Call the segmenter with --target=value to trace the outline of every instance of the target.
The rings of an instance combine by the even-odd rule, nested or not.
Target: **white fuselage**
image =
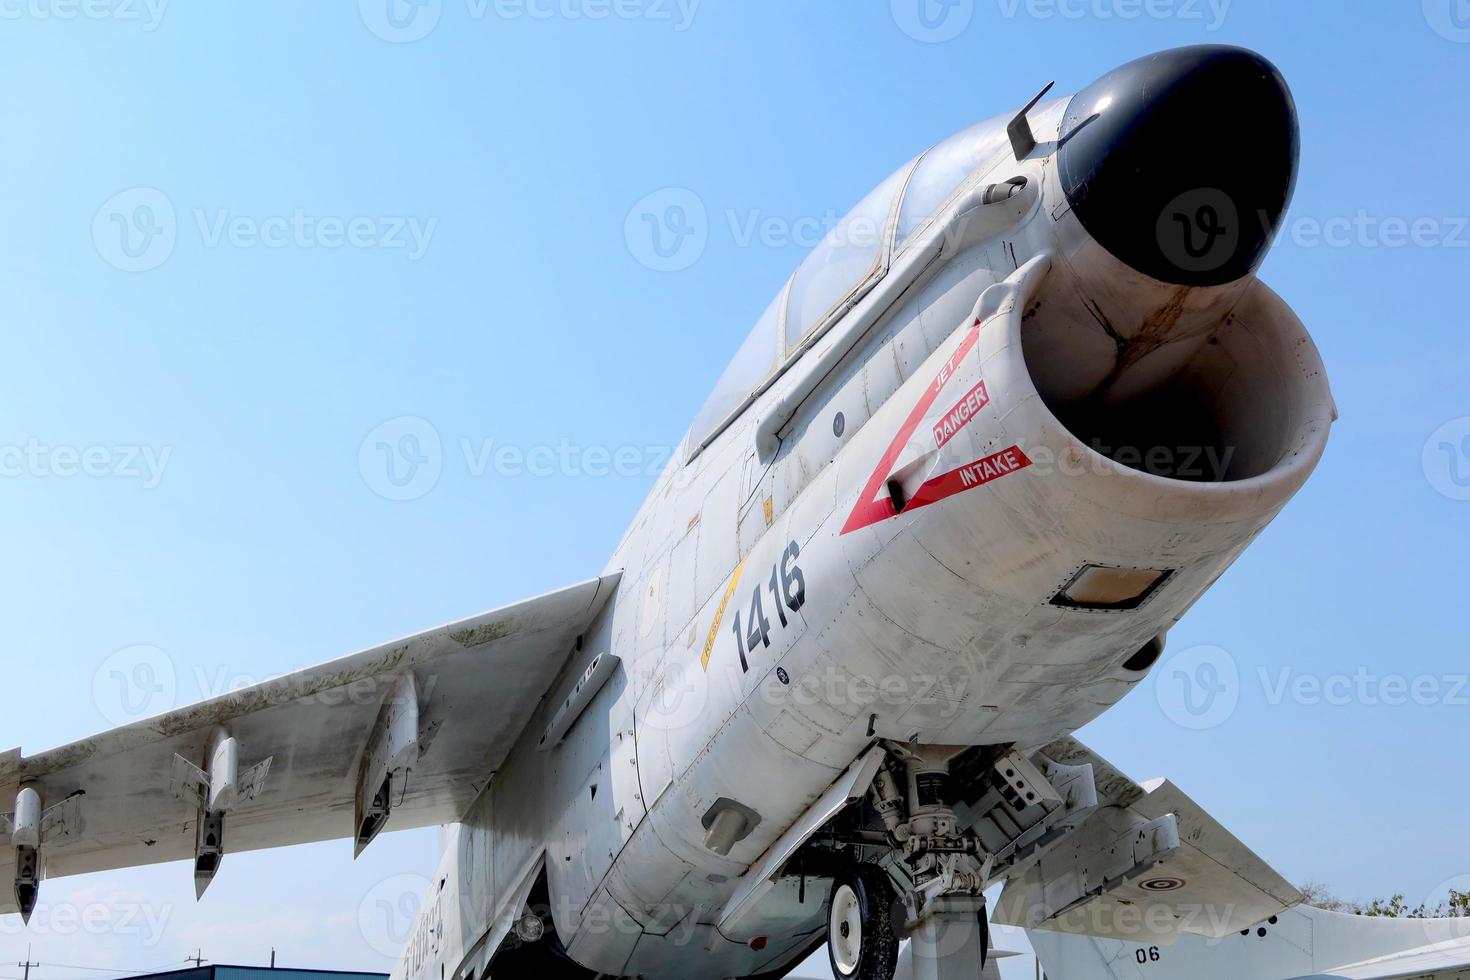
[[[651,493],[607,566],[623,571],[621,587],[493,781],[449,840],[396,979],[481,976],[543,864],[556,931],[575,961],[604,975],[748,977],[785,965],[821,939],[824,894],[782,884],[737,922],[721,928],[721,913],[746,872],[875,739],[945,745],[1042,745],[1095,719],[1148,674],[1123,663],[1179,619],[1299,489],[1322,451],[1332,407],[1315,349],[1289,309],[1254,278],[1211,290],[1164,286],[1122,267],[1088,237],[1061,197],[1052,158],[1066,100],[1032,113],[1039,148],[1019,163],[1002,139],[909,244],[886,242],[879,276],[832,315],[703,452],[706,433],[692,432]],[[1101,407],[1175,386],[1212,410],[1212,433],[1170,445],[1169,469],[1205,468],[1201,480],[1148,474],[1078,427],[1093,397]],[[1136,607],[1103,612],[1053,601],[1088,566],[1168,573]],[[622,664],[554,750],[537,747],[554,710],[594,656],[608,651]],[[720,800],[733,801],[759,817],[726,856],[707,848],[705,819]],[[1002,202],[975,206],[974,189],[1025,176],[1025,190]],[[1098,346],[1100,315],[1123,340]]]

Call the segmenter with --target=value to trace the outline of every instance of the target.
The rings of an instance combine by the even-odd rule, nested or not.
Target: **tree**
[[[1298,887],[1303,896],[1303,904],[1329,911],[1340,912],[1351,912],[1355,911],[1355,906],[1335,896],[1326,884],[1318,881],[1308,881]]]
[[[1344,900],[1335,896],[1325,884],[1310,880],[1299,887],[1304,904],[1329,911],[1349,913],[1370,917],[1417,918],[1470,917],[1470,893],[1450,889],[1447,900],[1433,905],[1424,903],[1409,907],[1402,892],[1386,898],[1376,898],[1366,904]]]

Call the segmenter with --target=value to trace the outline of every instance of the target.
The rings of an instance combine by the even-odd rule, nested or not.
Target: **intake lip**
[[[1067,505],[1117,517],[1127,516],[1198,526],[1257,521],[1285,505],[1307,480],[1322,457],[1336,413],[1321,357],[1300,319],[1282,299],[1257,279],[1236,306],[1235,327],[1221,339],[1219,354],[1193,379],[1180,380],[1214,392],[1221,447],[1231,453],[1225,479],[1186,480],[1126,464],[1098,450],[1088,432],[1077,433],[1058,416],[1048,393],[1037,386],[1023,332],[1056,307],[1053,290],[1071,287],[1048,277],[1052,259],[1046,252],[1028,261],[1007,280],[987,288],[973,314],[984,323],[975,350],[995,403],[1011,405],[1004,413],[1005,431],[1018,441],[1034,465],[1011,486],[1041,479],[1052,485],[1079,487]],[[1158,443],[1146,433],[1136,444],[1146,449]],[[1215,465],[1207,456],[1197,456],[1192,465]],[[1195,446],[1162,447],[1184,452]]]
[[[1102,77],[1074,96],[1064,117],[1058,157],[1060,181],[1071,207],[1086,231],[1120,261],[1161,282],[1191,286],[1215,286],[1238,280],[1258,269],[1291,199],[1299,160],[1299,130],[1294,100],[1280,72],[1262,56],[1242,48],[1210,45],[1170,50],[1131,62]]]

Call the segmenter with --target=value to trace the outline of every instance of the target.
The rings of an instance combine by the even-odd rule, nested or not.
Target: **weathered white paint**
[[[1064,205],[1053,162],[1065,99],[1031,114],[1040,148],[1021,163],[1000,151],[965,180],[908,248],[896,254],[890,236],[874,273],[774,382],[701,451],[676,453],[598,580],[31,758],[0,757],[0,787],[38,778],[52,795],[85,787],[89,807],[128,798],[130,817],[104,815],[82,839],[47,856],[53,875],[179,858],[192,820],[166,793],[168,759],[226,722],[246,753],[293,760],[260,797],[231,817],[231,847],[252,848],[349,835],[360,761],[388,691],[410,675],[420,689],[413,774],[389,826],[456,822],[395,980],[481,976],[544,865],[555,928],[576,961],[606,975],[744,977],[774,969],[803,954],[824,925],[823,901],[780,881],[719,929],[732,898],[769,867],[816,804],[877,739],[957,746],[1009,744],[1030,752],[1087,724],[1145,677],[1122,663],[1181,617],[1299,489],[1321,456],[1334,411],[1320,360],[1303,327],[1279,298],[1253,279],[1214,289],[1166,288],[1124,267],[1095,244]],[[1186,382],[1208,392],[1225,442],[1240,449],[1229,481],[1195,483],[1146,474],[1102,456],[1058,419],[1053,407],[1081,397],[1117,366],[1117,347],[1098,323],[1099,312],[1118,336],[1155,345],[1112,382],[1109,397]],[[912,496],[930,478],[1017,449],[1032,463],[937,502],[845,532],[891,444],[941,377],[945,383],[886,472]],[[1058,608],[1050,599],[1087,565],[1169,571],[1168,580],[1140,608],[1117,614]],[[735,801],[760,817],[726,855],[707,848],[705,819],[718,800]],[[621,664],[584,702],[571,694],[598,655]],[[940,444],[932,429],[983,383],[965,424]],[[542,737],[570,697],[578,712],[560,744],[542,752]],[[1022,176],[1027,190],[995,205],[980,205],[985,187]],[[745,634],[756,594],[771,625],[765,641],[746,643]],[[805,602],[786,606],[798,567]]]

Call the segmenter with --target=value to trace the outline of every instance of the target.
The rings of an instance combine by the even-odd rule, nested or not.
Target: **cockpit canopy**
[[[945,140],[886,179],[825,235],[762,315],[718,382],[691,428],[690,457],[712,442],[816,338],[864,295],[885,275],[894,257],[913,244],[929,222],[972,173],[1009,145],[1005,129],[1008,117],[998,116],[977,124]]]

